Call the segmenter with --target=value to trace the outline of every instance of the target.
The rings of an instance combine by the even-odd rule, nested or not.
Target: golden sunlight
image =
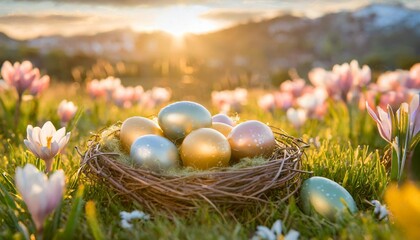
[[[177,37],[181,37],[188,33],[203,33],[215,30],[221,27],[216,22],[204,19],[200,17],[203,13],[207,11],[207,8],[192,6],[188,7],[180,6],[176,6],[178,7],[173,7],[163,10],[163,13],[156,18],[156,30],[161,30],[169,33]]]

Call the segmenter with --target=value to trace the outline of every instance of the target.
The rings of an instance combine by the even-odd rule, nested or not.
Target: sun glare
[[[169,33],[176,37],[180,38],[181,37],[188,33],[203,33],[211,31],[217,29],[219,26],[215,22],[204,19],[199,16],[208,10],[206,8],[198,7],[191,7],[177,6],[179,7],[174,7],[163,10],[162,14],[156,18],[156,30],[161,30]]]

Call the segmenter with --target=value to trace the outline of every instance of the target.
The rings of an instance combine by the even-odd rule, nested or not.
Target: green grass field
[[[210,206],[202,206],[198,212],[168,220],[162,212],[145,212],[151,216],[151,220],[134,222],[133,229],[125,229],[120,226],[120,211],[142,210],[142,206],[133,202],[128,204],[104,185],[93,182],[78,174],[80,157],[74,147],[77,147],[83,152],[86,148],[86,143],[91,133],[134,115],[147,117],[157,115],[159,109],[145,110],[135,107],[128,109],[121,109],[103,102],[90,100],[84,90],[84,86],[77,85],[54,85],[38,100],[25,101],[22,105],[22,115],[19,126],[14,129],[12,121],[15,96],[11,93],[2,93],[1,145],[0,178],[0,239],[24,239],[19,222],[27,227],[30,233],[36,232],[30,216],[14,185],[15,168],[30,163],[43,169],[44,162],[36,158],[23,144],[26,134],[26,125],[40,126],[46,121],[51,120],[57,128],[60,123],[56,113],[58,104],[64,98],[75,102],[79,108],[78,119],[70,123],[71,137],[65,152],[54,163],[54,169],[63,169],[66,176],[66,191],[60,210],[51,215],[49,228],[44,230],[44,239],[52,239],[52,233],[66,227],[73,216],[72,207],[81,199],[76,197],[77,188],[84,184],[84,192],[82,200],[77,207],[81,208],[79,217],[74,226],[74,233],[60,237],[70,239],[93,239],[94,235],[87,220],[84,203],[91,200],[95,202],[100,230],[105,239],[250,239],[259,225],[271,226],[276,220],[281,219],[286,229],[294,229],[300,232],[300,239],[401,239],[402,235],[389,221],[380,221],[373,215],[373,207],[366,202],[375,199],[382,201],[389,179],[383,160],[386,142],[381,139],[374,123],[365,112],[360,112],[356,115],[352,130],[349,129],[349,117],[344,105],[330,102],[327,117],[322,121],[312,120],[305,123],[302,129],[295,129],[286,119],[284,112],[277,110],[273,114],[265,113],[257,107],[256,100],[260,91],[251,91],[248,104],[239,115],[241,120],[257,119],[283,129],[292,136],[299,137],[311,144],[302,160],[304,170],[312,172],[314,176],[322,176],[335,181],[347,189],[356,201],[359,211],[356,215],[344,214],[338,222],[332,222],[319,216],[308,216],[301,212],[299,195],[294,196],[285,203],[274,201],[267,205],[259,205],[245,210],[239,215],[232,216],[226,208],[222,215],[210,210]],[[218,112],[211,105],[209,98],[198,101],[210,109],[213,115]],[[309,178],[311,174],[303,174],[303,178]]]

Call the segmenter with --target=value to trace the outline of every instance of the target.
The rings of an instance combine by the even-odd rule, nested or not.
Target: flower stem
[[[50,172],[51,172],[52,168],[53,161],[53,157],[52,159],[46,160],[45,161],[46,166],[45,171],[46,174]]]
[[[20,118],[20,108],[22,101],[22,93],[18,93],[18,98],[15,106],[14,119],[14,125],[15,129],[17,129]]]
[[[347,111],[348,109],[349,123],[349,135],[348,135],[350,142],[353,142],[353,117],[352,108],[350,103],[346,103]]]

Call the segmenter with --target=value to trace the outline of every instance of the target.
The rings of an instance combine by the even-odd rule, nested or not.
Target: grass
[[[294,196],[286,203],[280,203],[274,200],[268,205],[257,204],[252,208],[244,210],[240,216],[232,216],[226,208],[222,216],[212,211],[209,206],[202,206],[199,211],[186,216],[180,216],[170,219],[158,212],[148,212],[153,219],[146,221],[136,221],[132,230],[123,229],[120,225],[120,211],[142,210],[142,207],[134,202],[125,202],[103,184],[91,182],[78,172],[80,158],[74,147],[78,146],[82,151],[91,133],[133,115],[147,116],[156,115],[160,109],[145,110],[137,108],[122,110],[103,102],[94,102],[88,99],[79,86],[54,85],[39,101],[39,107],[36,113],[30,112],[34,105],[34,101],[24,102],[21,122],[16,129],[11,128],[8,112],[2,112],[0,150],[3,154],[0,161],[0,239],[11,239],[26,226],[30,232],[34,232],[34,226],[23,202],[16,191],[13,178],[17,167],[30,163],[43,169],[43,162],[33,156],[24,145],[27,124],[40,125],[47,120],[52,120],[55,126],[59,126],[56,109],[62,97],[75,102],[81,109],[80,118],[72,130],[71,138],[65,153],[54,164],[54,169],[64,169],[66,176],[66,192],[61,207],[50,220],[56,224],[52,231],[65,228],[73,213],[71,209],[77,201],[83,207],[80,218],[74,225],[74,235],[79,239],[91,239],[98,236],[108,239],[248,239],[252,237],[258,225],[270,226],[278,219],[282,219],[286,229],[294,229],[300,232],[302,239],[400,239],[401,235],[388,221],[378,221],[373,214],[373,208],[365,201],[375,199],[383,201],[384,192],[389,181],[387,170],[382,162],[385,143],[381,141],[371,120],[366,120],[362,129],[360,123],[364,116],[364,112],[359,114],[353,134],[358,137],[349,138],[348,115],[343,105],[331,104],[330,111],[324,121],[313,120],[306,123],[302,129],[296,129],[286,121],[284,113],[279,110],[272,114],[265,113],[256,107],[256,98],[252,93],[248,104],[239,115],[241,120],[256,119],[281,128],[292,135],[300,137],[311,144],[303,160],[303,170],[312,171],[315,176],[322,176],[336,181],[348,190],[354,198],[360,211],[356,215],[344,214],[339,222],[331,222],[319,216],[310,216],[303,214],[299,208],[299,195]],[[1,98],[7,109],[13,109],[14,95],[2,93]],[[93,201],[97,211],[92,215],[92,206],[88,207],[86,215],[83,206],[88,201]],[[84,185],[84,195],[80,198],[75,197],[79,185]],[[201,101],[214,113],[218,112],[211,108],[209,98]],[[53,235],[43,235],[47,240]],[[311,177],[306,173],[305,178]]]

